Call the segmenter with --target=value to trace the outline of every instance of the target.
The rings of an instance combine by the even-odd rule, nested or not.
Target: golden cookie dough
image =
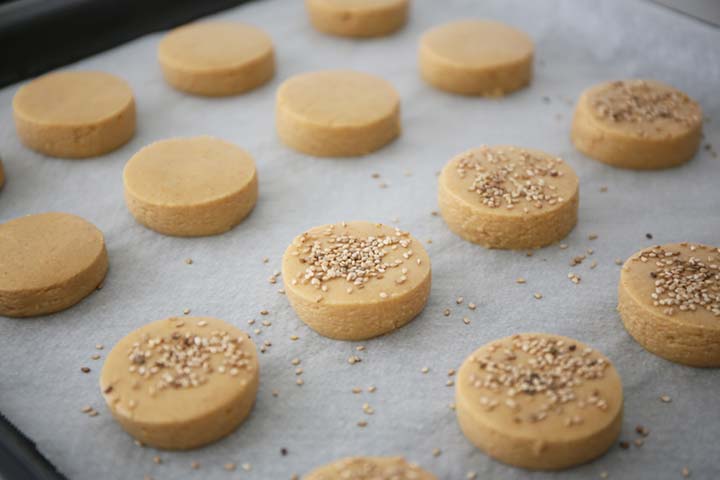
[[[316,469],[304,476],[302,480],[424,480],[436,480],[438,478],[416,465],[409,463],[402,457],[348,457]]]
[[[165,319],[148,324],[132,332],[121,340],[110,352],[103,367],[100,379],[101,391],[114,418],[133,437],[144,444],[163,449],[189,449],[199,447],[218,440],[233,432],[249,414],[255,402],[259,381],[259,370],[256,347],[246,333],[221,320],[207,317],[184,317]]]
[[[42,76],[22,86],[17,92],[13,100],[14,117],[17,133],[22,143],[33,150],[53,157],[72,158],[83,158],[101,155],[117,149],[132,138],[136,125],[134,96],[130,86],[121,78],[104,72],[82,71],[63,71]]]
[[[649,351],[670,361],[697,367],[720,367],[720,248],[690,243],[676,243],[647,248],[631,256],[622,267],[618,293],[619,300],[618,309],[625,327],[632,337]]]
[[[193,23],[171,30],[161,41],[158,48],[158,58],[166,81],[176,89],[193,94],[207,96],[224,96],[242,93],[264,84],[273,77],[275,70],[275,61],[272,40],[263,30],[242,23],[213,21]]]
[[[402,28],[407,22],[409,7],[409,0],[305,0],[305,5],[312,24],[319,31],[333,35],[349,37],[374,37],[388,35]]]
[[[143,148],[130,159],[125,167],[123,176],[127,206],[137,221],[149,228],[163,234],[177,236],[203,236],[223,233],[238,225],[252,210],[258,198],[258,178],[253,158],[242,149],[230,143],[212,137],[203,136],[199,137],[169,139],[156,142]]]
[[[335,70],[306,73],[292,77],[280,86],[277,93],[276,114],[276,125],[280,139],[288,146],[301,152],[320,157],[340,157],[365,155],[379,149],[396,138],[400,133],[400,98],[395,89],[383,79],[361,72]]]
[[[571,138],[577,149],[591,158],[617,167],[633,169],[659,169],[677,166],[690,160],[698,150],[702,135],[702,113],[700,105],[684,93],[670,86],[652,80],[626,80],[599,84],[585,91],[578,101],[572,125]]]
[[[282,262],[282,275],[287,297],[299,318],[321,335],[340,340],[362,340],[388,333],[408,323],[422,311],[427,301],[431,285],[431,272],[430,259],[420,242],[401,230],[380,224],[358,221],[315,227],[295,238],[284,254]]]
[[[439,191],[438,196],[441,215],[451,230],[466,240],[489,248],[510,249],[524,249],[546,246],[565,237],[576,225],[579,199],[579,181],[573,169],[559,158],[538,151],[509,146],[482,147],[457,155],[444,167],[439,178]]]
[[[449,23],[435,27],[424,34],[420,41],[419,59],[421,75],[432,86],[445,91],[466,95],[501,96],[523,88],[531,82],[534,47],[532,40],[523,32],[499,22],[484,20],[464,20]]]
[[[108,269],[108,260],[103,234],[92,224],[77,216],[64,213],[44,213],[17,218],[0,225],[0,257],[2,264],[0,271],[0,315],[11,317],[28,317],[54,313],[71,307],[94,291],[104,279]]]
[[[559,470],[582,464],[602,455],[613,445],[621,430],[623,406],[623,394],[620,376],[606,357],[575,340],[557,335],[532,333],[515,335],[491,342],[478,349],[464,361],[459,371],[456,386],[456,411],[461,430],[470,441],[490,456],[506,464],[536,470]]]

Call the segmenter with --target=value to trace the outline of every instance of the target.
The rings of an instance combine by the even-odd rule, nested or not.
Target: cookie
[[[368,222],[356,221],[315,227],[295,238],[282,257],[282,275],[287,297],[299,318],[321,335],[340,340],[358,340],[372,338],[392,331],[408,323],[422,311],[427,301],[431,285],[431,272],[430,259],[421,244],[408,233],[392,227]]]
[[[165,319],[151,323],[134,331],[119,341],[109,354],[102,369],[100,384],[102,394],[114,418],[130,435],[143,444],[164,449],[192,449],[213,442],[231,433],[245,420],[254,405],[259,382],[259,370],[256,348],[246,333],[219,319],[204,317],[182,317]]]
[[[720,248],[687,242],[650,247],[637,252],[626,261],[621,271],[618,293],[618,310],[627,332],[647,350],[670,361],[697,367],[720,367]]]
[[[305,4],[311,23],[317,30],[328,34],[347,37],[376,37],[390,34],[400,29],[406,24],[409,10],[409,0],[305,0]]]
[[[22,86],[17,92],[13,100],[14,119],[17,133],[22,143],[30,149],[49,156],[68,158],[83,158],[97,156],[113,151],[129,141],[134,134],[136,125],[134,96],[130,86],[121,78],[104,72],[82,71],[62,71],[42,76]]]

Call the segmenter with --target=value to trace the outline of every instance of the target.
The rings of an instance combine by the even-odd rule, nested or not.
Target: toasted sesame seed
[[[185,308],[183,311],[184,316],[185,315],[188,315],[190,313],[190,309],[189,308]]]
[[[367,348],[363,345],[359,345],[355,347],[356,351],[365,351],[366,349]]]
[[[463,303],[464,299],[463,297],[457,297],[456,301],[456,305],[457,304],[459,305]]]
[[[448,316],[450,316],[451,312],[451,310],[447,308],[445,310],[444,308],[443,315],[447,317]]]
[[[478,307],[477,306],[476,304],[471,302],[472,303],[468,303],[468,307],[470,310],[474,310]]]
[[[236,469],[236,464],[234,463],[225,463],[224,465],[224,469],[228,471],[235,471]]]
[[[367,426],[368,424],[368,422],[364,420],[361,420],[357,422],[357,426],[363,428]]]
[[[81,372],[86,374],[91,372],[91,369],[87,367],[82,367],[80,368]]]
[[[262,309],[259,313],[264,316],[269,314],[268,310]]]
[[[452,376],[455,375],[456,371],[455,369],[450,369],[447,374],[448,376]]]
[[[672,400],[670,396],[667,395],[663,395],[659,397],[662,402],[665,403],[670,403]]]
[[[438,448],[434,448],[432,452],[432,453],[434,457],[438,457],[442,454],[442,450]]]
[[[516,279],[516,283],[519,284],[524,284],[526,283],[526,279],[522,277],[520,277]]]
[[[95,348],[98,350],[102,350],[104,349],[104,345],[102,344],[96,344]]]
[[[92,411],[94,409],[91,406],[87,405],[85,406],[83,406],[81,410],[82,413],[88,413]]]
[[[600,189],[599,189],[601,193],[606,193],[608,191],[608,187],[606,186],[601,186]]]
[[[373,393],[376,392],[377,388],[374,386],[372,385],[368,387],[367,390],[369,393]]]
[[[296,383],[299,387],[300,386],[304,385],[304,380],[301,378],[297,378]]]
[[[160,464],[162,463],[162,459],[158,456],[154,456],[152,459],[155,464]]]
[[[301,362],[302,361],[298,358],[294,358],[291,360],[291,364],[295,366],[299,365]]]
[[[534,298],[538,299],[538,300],[543,298],[543,296],[540,292],[534,294]]]
[[[101,358],[102,357],[98,354],[94,354],[89,357],[93,360],[97,360]]]
[[[300,338],[296,335],[291,335],[290,338],[291,341],[296,341]]]
[[[463,322],[465,325],[469,325],[471,322],[469,318],[467,317],[463,317]]]
[[[421,373],[426,374],[429,372],[429,368],[428,367],[424,367],[421,369]]]
[[[186,258],[185,261],[185,263],[189,265],[193,264],[193,260],[190,258]]]
[[[360,394],[362,391],[363,390],[359,387],[353,387],[352,389],[352,393],[355,394]]]
[[[200,463],[196,461],[193,461],[190,466],[191,466],[191,469],[196,470],[200,468]]]
[[[598,238],[598,234],[593,233],[588,235],[588,240],[592,241],[597,239]]]
[[[624,449],[628,449],[630,447],[630,443],[626,441],[620,441],[619,444],[620,448]]]
[[[636,447],[641,447],[644,445],[644,441],[642,439],[638,438],[636,439],[634,439],[633,442],[634,443]]]

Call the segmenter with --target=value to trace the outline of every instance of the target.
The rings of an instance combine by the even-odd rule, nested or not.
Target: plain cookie
[[[165,319],[151,323],[134,331],[122,339],[110,352],[103,367],[100,380],[101,391],[114,418],[132,436],[143,444],[164,449],[191,449],[213,442],[233,432],[249,414],[255,402],[259,381],[259,370],[256,348],[246,333],[221,320],[204,317],[182,317]]]
[[[365,155],[379,149],[396,138],[400,133],[400,98],[395,89],[385,80],[365,73],[338,70],[307,73],[291,77],[278,88],[276,106],[276,125],[280,139],[288,146],[301,152],[320,157],[340,157]]]
[[[697,367],[720,367],[720,248],[690,243],[676,243],[647,248],[631,256],[625,263],[621,272],[618,293],[618,309],[624,325],[631,336],[649,351],[670,361]]]
[[[659,169],[677,166],[690,160],[698,150],[702,136],[702,110],[698,103],[681,91],[659,82],[647,80],[626,80],[599,84],[585,91],[578,101],[573,120],[571,134],[572,140],[578,150],[593,159],[618,167],[633,169]]]
[[[315,227],[295,238],[283,255],[282,275],[287,297],[299,318],[321,335],[340,340],[358,340],[371,338],[390,332],[408,323],[422,311],[427,301],[431,285],[430,259],[420,242],[407,233],[392,227],[368,222],[344,222]]]
[[[318,468],[303,476],[303,480],[425,480],[438,480],[435,476],[416,465],[409,463],[402,457],[348,457]]]
[[[553,470],[564,469],[590,461],[603,454],[613,445],[621,431],[623,404],[623,393],[620,377],[610,361],[600,353],[573,339],[550,334],[518,334],[488,343],[471,354],[463,363],[459,371],[456,386],[456,411],[461,430],[470,441],[490,456],[506,464],[535,470]]]
[[[132,138],[136,125],[134,97],[129,85],[119,77],[103,72],[79,71],[63,71],[42,76],[22,86],[17,92],[13,100],[14,119],[17,133],[22,143],[33,150],[53,157],[82,158],[102,155],[120,147]]]
[[[161,41],[158,48],[158,58],[166,81],[176,89],[192,94],[208,96],[224,96],[242,93],[264,84],[273,77],[275,70],[275,61],[274,50],[271,38],[261,29],[240,23],[215,21],[194,23],[177,28],[168,33]]]
[[[319,31],[333,35],[349,37],[374,37],[388,35],[402,28],[407,22],[409,7],[409,0],[305,0],[305,5],[312,24]]]
[[[27,317],[49,314],[69,308],[96,290],[105,277],[108,269],[108,259],[103,234],[93,225],[80,217],[64,213],[44,213],[17,218],[0,225],[0,315],[11,317]]]
[[[487,20],[464,20],[449,23],[432,28],[421,37],[419,53],[420,72],[423,78],[431,85],[441,90],[465,95],[502,96],[527,86],[531,82],[534,47],[532,40],[523,32],[501,23]]]
[[[126,202],[130,211],[138,222],[160,233],[176,236],[203,236],[223,233],[238,225],[252,210],[258,198],[258,179],[254,161],[248,153],[233,144],[211,137],[205,136],[164,140],[154,143],[140,150],[126,164],[123,175]]]
[[[509,146],[488,147],[484,146],[463,153],[455,157],[444,167],[439,178],[438,197],[441,215],[451,230],[466,240],[489,248],[512,249],[524,249],[546,246],[565,237],[576,225],[579,200],[579,181],[572,168],[559,158],[539,151]]]

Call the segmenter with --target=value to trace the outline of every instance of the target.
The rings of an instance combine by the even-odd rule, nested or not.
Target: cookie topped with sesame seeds
[[[172,317],[145,325],[126,336],[109,353],[101,374],[100,387],[112,415],[129,434],[144,444],[167,449],[190,449],[210,443],[231,433],[246,418],[255,402],[259,378],[258,360],[255,345],[246,333],[221,320],[208,317]]]
[[[576,223],[579,197],[579,180],[573,169],[561,159],[540,151],[511,146],[481,147],[456,155],[444,168],[439,178],[439,191],[438,196],[441,215],[452,231],[469,241],[492,248],[523,249],[544,246],[561,239],[569,233]]]
[[[623,393],[620,377],[610,361],[603,355],[578,341],[558,335],[529,333],[518,334],[488,343],[477,350],[464,361],[459,371],[456,386],[456,411],[461,429],[469,440],[489,455],[505,463],[531,469],[562,469],[586,462],[603,454],[614,442],[620,432],[623,407]]]
[[[302,480],[335,480],[339,479],[346,480],[438,480],[435,476],[416,465],[408,462],[403,457],[348,457],[316,469],[304,476]]]
[[[693,157],[700,144],[702,127],[702,110],[698,103],[682,91],[658,81],[634,79],[608,82],[593,86],[584,92],[578,101],[572,127],[572,140],[580,151],[592,158],[619,167],[637,169],[652,169],[672,167],[681,164]]]
[[[648,350],[666,359],[688,365],[710,367],[720,367],[720,247],[685,242],[648,247],[632,255],[625,263],[621,271],[618,293],[619,297],[618,310],[628,332]]]
[[[430,260],[422,244],[407,232],[383,224],[355,221],[315,227],[295,238],[284,254],[282,262],[282,276],[288,298],[299,317],[312,328],[322,335],[337,339],[356,340],[378,336],[400,327],[410,321],[422,311],[429,295],[431,280]]]

